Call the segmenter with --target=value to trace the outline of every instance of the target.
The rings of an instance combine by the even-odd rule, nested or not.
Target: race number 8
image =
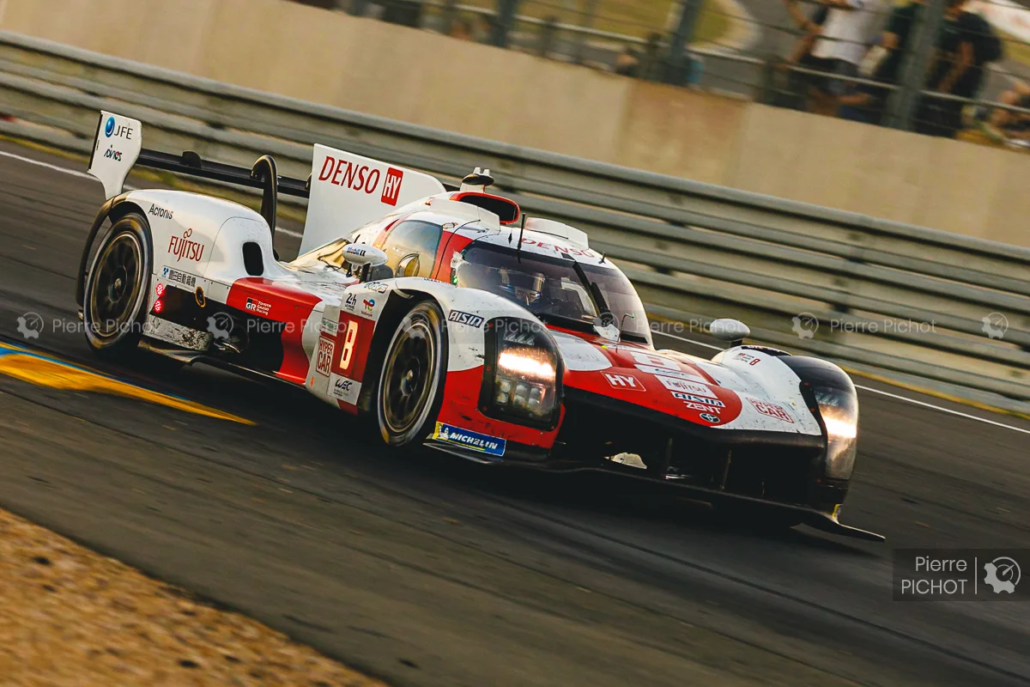
[[[348,371],[353,357],[354,348],[358,332],[358,323],[352,320],[348,322],[342,354],[341,353],[340,366],[343,371]]]

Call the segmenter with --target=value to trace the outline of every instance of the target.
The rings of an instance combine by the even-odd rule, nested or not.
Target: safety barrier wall
[[[913,135],[634,80],[406,28],[276,0],[6,0],[0,18],[0,28],[244,87],[454,132],[751,191],[1017,245],[1030,246],[1030,194],[1025,192],[1025,180],[1030,177],[1030,155]]]
[[[284,175],[305,177],[311,168],[311,143],[318,142],[433,173],[453,183],[476,165],[492,168],[500,187],[532,214],[565,221],[588,231],[592,245],[620,263],[635,282],[651,315],[683,323],[731,315],[747,322],[759,340],[848,362],[904,372],[1030,401],[1030,250],[736,190],[457,134],[273,95],[25,37],[0,33],[0,107],[25,122],[0,122],[0,132],[87,152],[102,108],[144,120],[147,147],[168,151],[194,150],[206,158],[248,166],[262,153],[274,154]],[[803,316],[798,326],[793,319],[805,313],[823,323],[815,332]]]

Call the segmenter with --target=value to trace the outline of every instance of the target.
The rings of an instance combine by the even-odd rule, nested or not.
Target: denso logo
[[[564,254],[582,257],[595,258],[598,254],[589,249],[570,248],[542,242],[531,239],[522,239],[522,245],[535,246],[544,250],[549,250]]]
[[[319,176],[318,180],[356,191],[362,191],[369,195],[375,193],[382,179],[382,173],[377,169],[364,165],[358,165],[343,159],[338,160],[327,155]],[[395,205],[400,189],[400,177],[388,181],[382,197],[382,202]]]
[[[198,242],[191,240],[192,232],[191,228],[184,231],[182,237],[172,236],[169,243],[168,252],[172,255],[176,256],[177,262],[182,260],[184,257],[188,260],[198,262],[202,259],[205,246]]]

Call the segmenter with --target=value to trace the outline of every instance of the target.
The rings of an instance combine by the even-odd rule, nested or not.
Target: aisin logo
[[[105,133],[106,137],[110,137],[113,135],[116,125],[114,117],[109,117],[106,123],[105,128]]]

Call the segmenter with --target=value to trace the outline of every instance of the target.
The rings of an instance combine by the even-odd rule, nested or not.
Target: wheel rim
[[[110,338],[125,330],[126,326],[131,324],[140,293],[142,281],[142,249],[137,237],[130,233],[122,233],[107,245],[98,261],[90,295],[90,325],[94,334],[101,338]]]
[[[405,435],[417,426],[429,403],[433,385],[437,346],[432,325],[423,317],[417,317],[400,333],[389,355],[385,369],[383,395],[383,420],[388,430],[395,435]]]

